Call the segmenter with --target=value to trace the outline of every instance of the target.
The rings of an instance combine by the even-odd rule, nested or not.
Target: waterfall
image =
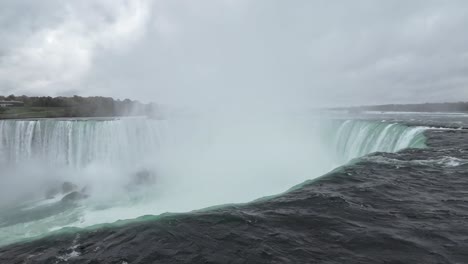
[[[373,152],[396,152],[405,148],[417,148],[424,147],[425,138],[423,133],[426,128],[422,127],[408,127],[400,124],[381,122],[377,122],[358,120],[348,120],[339,124],[332,144],[340,163],[344,164],[352,159],[360,157]]]
[[[127,118],[112,120],[66,120],[54,119],[32,120],[0,120],[0,206],[15,204],[20,201],[21,206],[0,211],[0,245],[43,234],[67,226],[83,227],[151,214],[160,214],[166,212],[184,212],[216,205],[251,201],[257,198],[280,193],[297,184],[319,176],[351,160],[375,151],[393,152],[408,147],[423,147],[425,139],[423,134],[424,128],[389,123],[355,120],[321,120],[305,118],[281,120],[275,117],[271,120],[222,119],[222,123],[188,119],[164,121],[141,118]],[[60,201],[61,195],[57,199],[44,198],[45,192],[65,181],[75,183],[88,197],[76,206],[64,207]]]
[[[152,154],[160,146],[165,124],[163,121],[149,120],[138,118],[130,118],[123,120],[55,120],[50,119],[30,121],[24,121],[6,120],[0,121],[0,156],[6,161],[12,163],[19,163],[33,159],[37,159],[56,165],[66,165],[74,167],[83,167],[92,162],[97,162],[113,164],[133,164],[143,156]]]
[[[117,120],[54,120],[50,119],[25,121],[19,120],[0,120],[0,159],[10,163],[18,163],[33,159],[39,159],[53,165],[65,165],[75,167],[83,167],[93,162],[113,164],[135,164],[144,156],[152,155],[164,142],[168,140],[167,123],[163,121],[140,118],[130,118]],[[328,136],[322,144],[335,152],[336,164],[343,164],[354,158],[360,157],[373,152],[394,152],[407,147],[424,147],[423,127],[409,127],[399,124],[358,120],[337,121],[331,126],[322,125],[322,132]]]

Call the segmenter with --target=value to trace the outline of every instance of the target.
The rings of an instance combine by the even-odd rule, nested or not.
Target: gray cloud
[[[41,1],[25,0],[17,1],[9,0],[0,2],[0,93],[48,94],[57,95],[73,93],[126,97],[172,104],[220,104],[224,106],[279,105],[321,106],[325,105],[468,100],[468,36],[465,29],[468,24],[468,3],[464,1],[318,1],[301,0],[291,1],[207,0],[191,1],[109,0],[69,2],[53,0]]]

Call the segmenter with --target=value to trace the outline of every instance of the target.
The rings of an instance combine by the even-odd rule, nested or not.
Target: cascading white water
[[[38,159],[56,165],[67,165],[75,167],[83,167],[94,162],[102,162],[112,164],[134,164],[139,162],[142,156],[152,156],[169,138],[167,125],[166,121],[133,118],[120,120],[58,120],[18,121],[0,120],[0,154],[3,161],[14,162],[22,162],[32,159]],[[332,126],[332,131],[320,131],[332,135],[325,144],[336,151],[335,156],[339,163],[344,163],[354,158],[360,157],[373,152],[394,152],[407,147],[418,147],[423,146],[422,127],[407,127],[399,124],[356,120],[348,120],[338,123],[338,127]]]
[[[424,127],[408,127],[400,124],[380,122],[374,122],[359,120],[348,120],[339,124],[333,144],[337,157],[341,163],[345,163],[355,158],[360,157],[373,152],[395,152],[405,148],[414,148],[423,147],[425,139],[423,135]]]
[[[38,191],[42,195],[40,200],[30,204],[28,208],[40,208],[51,201],[43,201],[43,190],[39,189],[42,177],[48,177],[56,180],[71,181],[88,190],[90,197],[82,201],[79,207],[45,217],[27,217],[29,223],[19,219],[17,224],[2,222],[2,213],[0,213],[0,244],[46,233],[64,226],[84,226],[132,218],[147,214],[157,214],[169,211],[176,212],[193,210],[213,205],[236,202],[247,202],[263,196],[279,193],[305,180],[317,177],[355,158],[377,151],[393,152],[404,148],[424,146],[424,128],[377,122],[354,120],[342,121],[306,120],[302,119],[284,122],[277,119],[267,122],[256,120],[228,120],[218,124],[189,120],[164,121],[141,118],[115,120],[0,120],[0,165],[11,169],[0,171],[0,192],[7,193],[10,188],[19,193],[19,188],[31,181],[28,191]],[[134,175],[141,169],[155,170],[156,180],[154,184],[144,183],[134,187]],[[20,216],[30,209],[21,208]],[[17,180],[15,188],[8,185]],[[14,217],[8,216],[9,221]]]
[[[0,152],[5,161],[17,163],[35,159],[55,165],[66,165],[76,167],[83,167],[93,162],[116,164],[134,164],[140,160],[142,155],[152,155],[158,149],[162,139],[165,125],[165,121],[151,121],[143,119],[134,118],[122,120],[64,120],[12,121],[0,121]]]

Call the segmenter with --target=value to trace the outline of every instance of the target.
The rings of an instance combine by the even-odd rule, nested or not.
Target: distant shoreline
[[[22,121],[34,121],[45,120],[49,120],[54,119],[52,120],[66,121],[70,120],[77,121],[86,121],[90,120],[103,121],[107,121],[116,120],[124,118],[133,118],[130,116],[117,116],[115,117],[42,117],[36,118],[32,117],[18,118],[0,118],[0,122],[1,120]],[[144,117],[142,116],[135,116],[135,118],[138,117]]]
[[[153,103],[144,104],[138,101],[128,99],[122,100],[118,100],[108,97],[82,97],[78,96],[68,97],[39,97],[17,96],[11,95],[9,96],[0,96],[0,119],[20,119],[59,118],[115,118],[131,116],[142,116],[155,117],[159,111],[157,105]]]
[[[424,112],[431,113],[468,113],[468,102],[456,102],[452,103],[432,103],[410,104],[392,104],[378,105],[362,106],[348,107],[344,107],[328,108],[331,110],[341,110],[347,111],[351,113],[359,113],[367,111],[384,112],[409,112],[420,113]]]

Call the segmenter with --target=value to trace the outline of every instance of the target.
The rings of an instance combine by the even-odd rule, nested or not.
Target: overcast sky
[[[250,104],[299,105],[312,106],[447,101],[468,101],[468,1],[388,0],[351,1],[271,0],[80,0],[73,1],[52,0],[0,0],[0,94],[53,95],[100,95],[160,102],[166,104]]]

